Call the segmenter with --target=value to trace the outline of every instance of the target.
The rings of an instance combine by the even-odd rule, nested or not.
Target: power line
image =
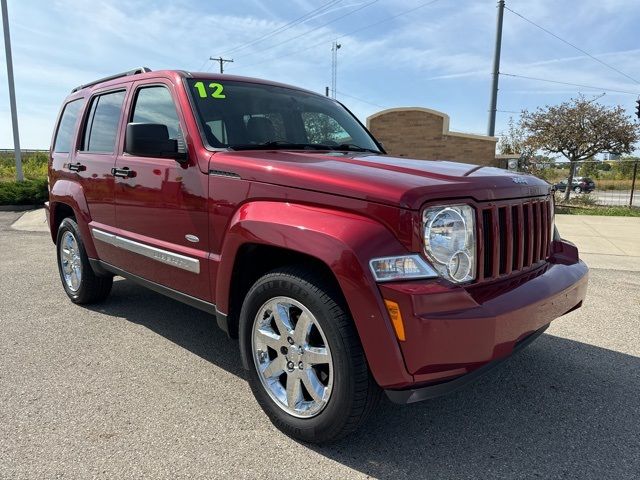
[[[338,38],[338,39],[355,34],[366,29],[371,28],[380,24],[385,23],[396,18],[400,17],[436,3],[441,0],[433,0],[424,3],[395,15],[386,18],[374,23],[355,30],[351,31],[347,34],[345,34]]]
[[[330,8],[343,1],[344,0],[332,0],[313,10],[283,25],[272,31],[253,40],[236,47],[226,52],[226,54],[230,54],[242,50],[263,40],[269,38],[285,31],[297,25],[320,15]]]
[[[526,79],[531,80],[551,83],[590,89],[619,93],[633,95],[637,96],[640,93],[634,92],[614,89],[603,87],[580,84],[542,78],[537,77],[533,77],[515,74],[501,72],[500,75],[510,77]]]
[[[369,105],[384,109],[387,109],[388,107],[375,103],[368,101],[358,97],[352,96],[354,95],[347,94],[341,91],[339,91],[335,92],[341,96],[347,97]]]
[[[336,38],[333,40],[339,40],[346,37],[351,36],[362,31],[392,20],[401,16],[406,15],[422,8],[424,8],[431,5],[441,0],[432,0],[407,10],[373,23],[351,31]],[[247,68],[251,68],[270,62],[276,58],[280,58],[287,57],[302,53],[325,44],[332,37],[327,37],[319,42],[305,48],[277,56],[278,57],[271,57],[259,62],[247,66]]]
[[[238,58],[243,58],[248,56],[252,56],[266,51],[282,45],[296,39],[309,35],[309,34],[338,21],[378,2],[380,0],[373,0],[359,7],[331,20],[316,27],[312,29],[295,36],[286,39],[280,42],[266,47],[262,49],[248,54],[242,55]]]
[[[596,57],[583,49],[568,41],[564,39],[538,24],[519,13],[513,10],[507,6],[504,6],[507,10],[543,31],[548,34],[568,45],[587,56],[606,67],[616,72],[633,81],[638,84],[640,84],[640,82],[634,78],[609,64]]]

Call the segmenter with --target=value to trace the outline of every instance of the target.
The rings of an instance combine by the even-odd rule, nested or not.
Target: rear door
[[[171,158],[156,158],[136,156],[125,152],[123,138],[116,162],[117,175],[115,183],[116,222],[121,240],[117,243],[121,250],[119,264],[126,271],[158,284],[174,289],[200,299],[210,301],[209,279],[207,262],[208,250],[208,219],[207,208],[208,176],[200,171],[194,154],[187,161],[179,162]],[[137,123],[152,123],[166,125],[171,138],[178,140],[179,147],[182,151],[186,150],[184,138],[185,126],[182,114],[175,100],[176,94],[170,81],[153,80],[134,83],[127,113],[127,121]]]

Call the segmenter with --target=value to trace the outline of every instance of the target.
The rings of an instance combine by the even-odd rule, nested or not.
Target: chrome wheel
[[[82,276],[82,266],[78,242],[72,232],[66,231],[63,235],[59,246],[60,252],[60,264],[64,281],[68,289],[75,293],[80,287]]]
[[[318,415],[328,403],[333,385],[333,366],[331,354],[326,338],[315,316],[301,303],[289,297],[275,297],[266,302],[259,310],[254,320],[251,341],[254,364],[261,382],[268,394],[281,409],[295,417],[308,418]]]

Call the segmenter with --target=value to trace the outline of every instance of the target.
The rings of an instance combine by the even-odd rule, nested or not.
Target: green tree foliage
[[[619,180],[624,179],[631,179],[632,177],[634,164],[636,161],[640,161],[639,157],[624,157],[619,160],[609,162],[611,169],[614,178]]]
[[[609,107],[596,103],[594,99],[588,100],[582,95],[557,105],[541,107],[532,112],[526,111],[522,113],[519,127],[525,132],[527,145],[531,148],[553,154],[559,154],[570,160],[569,183],[570,185],[575,174],[577,162],[589,159],[604,152],[621,153],[632,153],[634,144],[640,139],[640,127],[625,112],[621,106]],[[564,200],[568,201],[571,189],[566,189]]]

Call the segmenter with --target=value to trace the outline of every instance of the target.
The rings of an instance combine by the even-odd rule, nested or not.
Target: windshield
[[[255,83],[205,79],[187,79],[188,86],[195,105],[195,110],[208,145],[215,148],[229,148],[239,150],[269,148],[368,151],[379,152],[379,148],[367,132],[351,114],[337,102],[325,97],[289,88]]]

